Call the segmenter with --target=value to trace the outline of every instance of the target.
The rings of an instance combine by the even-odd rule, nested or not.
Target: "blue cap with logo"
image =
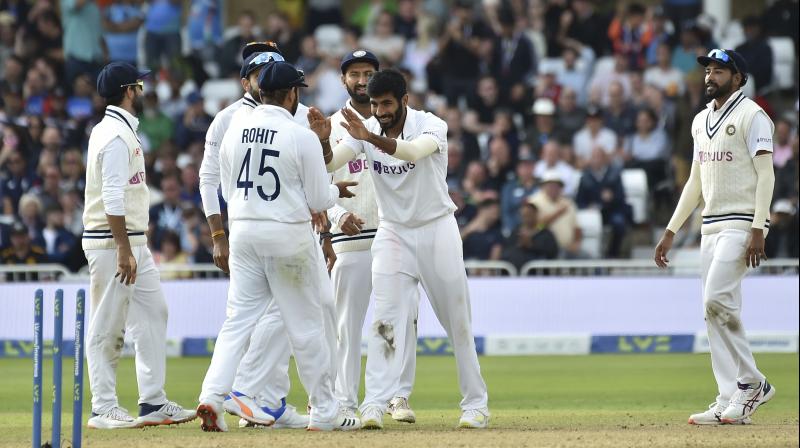
[[[281,52],[276,42],[271,41],[255,41],[245,44],[242,50],[242,60],[246,60],[250,56],[255,53],[270,52],[281,53]]]
[[[363,49],[359,49],[349,53],[344,56],[341,63],[341,71],[344,75],[349,66],[354,63],[360,62],[364,62],[369,63],[373,65],[376,71],[379,70],[379,61],[377,57],[371,52]]]
[[[121,93],[128,87],[138,84],[140,82],[152,72],[148,71],[141,71],[129,62],[112,62],[105,66],[100,72],[97,79],[97,91],[99,95],[105,98],[112,97]]]
[[[258,83],[259,88],[264,91],[272,91],[297,87],[309,87],[305,83],[305,79],[303,73],[290,63],[283,61],[275,61],[267,63],[259,76]]]
[[[272,61],[285,61],[284,57],[279,52],[273,51],[269,51],[265,52],[251,53],[244,61],[240,71],[241,78],[246,78],[254,71],[262,67]]]
[[[734,74],[739,73],[743,76],[742,85],[743,85],[747,82],[748,76],[748,66],[746,60],[737,51],[726,49],[714,49],[709,52],[707,56],[701,56],[697,57],[697,62],[704,66],[708,66],[712,62],[714,62],[729,68]]]

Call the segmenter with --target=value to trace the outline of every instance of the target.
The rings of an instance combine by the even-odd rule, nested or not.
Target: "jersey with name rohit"
[[[702,234],[709,234],[728,229],[750,230],[755,211],[755,194],[758,177],[752,160],[759,151],[773,152],[772,140],[774,125],[761,107],[744,95],[740,90],[733,93],[723,106],[715,110],[714,101],[709,102],[707,107],[695,116],[692,126],[692,134],[694,138],[694,160],[700,164],[700,175],[702,195],[704,201]]]
[[[415,110],[407,107],[405,121],[402,132],[397,138],[401,140],[412,141],[422,135],[430,135],[437,143],[438,147],[435,152],[414,162],[407,162],[388,155],[369,143],[352,138],[349,134],[345,136],[341,143],[353,151],[355,157],[362,153],[366,155],[375,188],[380,219],[411,227],[417,227],[454,212],[457,208],[449,196],[446,182],[447,164],[447,126],[445,122],[431,113]],[[374,134],[383,135],[378,120],[370,120],[364,124]]]
[[[230,124],[247,115],[258,106],[257,102],[249,93],[245,93],[243,97],[216,114],[206,134],[204,149],[204,155],[199,172],[200,181],[199,186],[204,209],[206,216],[220,214],[220,206],[217,195],[217,191],[220,183],[219,172],[219,147]],[[303,126],[308,128],[308,107],[300,103],[294,117],[294,121]]]
[[[261,105],[257,107],[247,116],[232,123],[220,146],[220,170],[223,196],[228,203],[229,221],[269,221],[288,224],[307,223],[312,219],[308,208],[321,211],[332,206],[338,196],[338,189],[329,183],[318,138],[312,131],[297,124],[287,110],[276,106]]]

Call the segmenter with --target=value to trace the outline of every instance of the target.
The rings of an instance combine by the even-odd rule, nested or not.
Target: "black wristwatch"
[[[327,239],[332,238],[333,234],[331,232],[327,232],[327,231],[319,234],[319,240],[321,245],[323,241],[325,239]]]

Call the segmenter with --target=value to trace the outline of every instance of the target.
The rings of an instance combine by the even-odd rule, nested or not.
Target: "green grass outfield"
[[[456,430],[459,397],[454,360],[450,357],[418,357],[417,381],[410,401],[418,416],[416,425],[394,423],[387,415],[383,431],[360,431],[353,433],[310,433],[300,430],[245,430],[236,428],[236,419],[228,417],[231,432],[224,434],[203,434],[197,421],[177,427],[111,431],[84,430],[84,447],[99,447],[291,447],[489,447],[493,446],[624,447],[775,447],[798,446],[798,354],[764,354],[756,356],[760,368],[777,388],[777,396],[754,416],[753,426],[695,427],[686,424],[688,414],[702,410],[716,395],[708,354],[651,354],[637,355],[544,356],[532,357],[481,357],[482,372],[488,384],[492,417],[490,431]],[[0,447],[30,447],[32,363],[30,359],[0,359]],[[167,390],[170,398],[185,406],[195,406],[209,358],[168,359]],[[119,391],[121,403],[135,414],[137,393],[132,359],[123,359],[119,368]],[[44,425],[43,440],[49,440],[52,364],[45,363]],[[303,409],[307,399],[292,367],[293,387],[289,401]],[[71,412],[71,360],[64,364],[64,409]],[[71,414],[63,414],[65,438],[71,436]],[[87,392],[84,414],[89,411]]]

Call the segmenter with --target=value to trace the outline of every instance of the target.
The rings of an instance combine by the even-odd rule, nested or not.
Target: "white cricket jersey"
[[[309,210],[325,210],[332,206],[338,196],[338,188],[330,184],[318,137],[312,131],[297,124],[287,110],[276,106],[262,105],[255,108],[249,115],[231,123],[220,147],[220,172],[223,198],[228,202],[228,216],[232,227],[239,221],[268,221],[290,224],[306,223],[306,230],[311,218]]]
[[[337,206],[328,211],[328,217],[331,222],[332,242],[333,249],[337,253],[370,249],[378,227],[378,209],[373,181],[369,171],[369,165],[366,155],[362,153],[342,167],[333,173],[333,182],[348,181],[358,182],[357,186],[351,189],[357,195],[352,198],[337,198]],[[360,234],[351,236],[345,235],[339,226],[338,221],[347,212],[353,213],[364,221]],[[340,124],[345,120],[340,110],[331,116],[331,130],[330,141],[331,147],[335,147],[348,133]],[[358,115],[364,123],[377,120],[372,117],[363,117],[351,105],[349,100],[345,106]]]
[[[454,212],[457,208],[449,196],[446,182],[447,164],[447,124],[441,119],[430,113],[416,110],[407,107],[404,127],[398,139],[411,141],[424,134],[431,136],[438,144],[437,151],[415,162],[407,162],[388,155],[369,143],[352,138],[348,133],[341,142],[351,149],[356,157],[363,153],[366,155],[375,188],[380,220],[384,220],[412,227],[417,227]],[[376,134],[382,134],[379,122],[374,119],[365,123],[370,131]]]
[[[199,187],[204,210],[207,217],[216,214],[220,214],[220,204],[218,198],[217,191],[220,184],[219,147],[229,126],[236,112],[243,109],[248,113],[260,104],[248,93],[245,93],[243,97],[216,114],[206,134],[204,155],[199,172],[200,183]],[[299,124],[308,127],[308,107],[300,103],[293,120]]]
[[[719,110],[714,110],[714,100],[706,108],[695,116],[692,126],[692,134],[694,138],[694,160],[700,163],[700,173],[702,196],[704,201],[702,234],[711,234],[726,229],[750,230],[755,212],[755,192],[758,179],[752,160],[759,151],[773,152],[772,140],[774,125],[762,108],[740,91],[736,91]]]

